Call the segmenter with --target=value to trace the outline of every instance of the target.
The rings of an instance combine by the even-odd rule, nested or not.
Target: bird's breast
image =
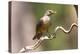
[[[50,17],[49,16],[45,16],[40,19],[44,22],[42,23],[46,24],[49,23],[50,19]]]

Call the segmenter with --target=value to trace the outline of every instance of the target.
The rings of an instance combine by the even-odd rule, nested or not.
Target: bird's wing
[[[36,33],[34,37],[33,36],[33,40],[37,38],[38,39],[41,37],[42,33],[40,30],[42,26],[43,22],[41,19],[37,24],[36,27]]]
[[[37,23],[36,28],[36,32],[38,32],[38,30],[42,27],[43,23],[43,21],[41,20]]]

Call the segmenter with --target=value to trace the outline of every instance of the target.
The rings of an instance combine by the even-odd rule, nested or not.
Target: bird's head
[[[47,10],[45,14],[45,15],[49,16],[56,13],[56,11],[51,10]]]

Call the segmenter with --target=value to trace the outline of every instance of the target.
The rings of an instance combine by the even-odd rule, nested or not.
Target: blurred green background
[[[49,28],[49,32],[54,32],[54,29],[58,26],[63,26],[66,30],[70,28],[71,24],[75,22],[76,24],[77,22],[77,15],[75,9],[73,5],[69,5],[59,4],[54,4],[40,3],[32,3],[32,5],[35,17],[37,18],[35,18],[36,20],[36,24],[38,22],[40,18],[44,15],[45,11],[49,9],[57,12],[55,13],[57,14],[52,15],[51,18],[52,25],[50,29]],[[67,34],[66,35],[63,31],[59,30],[56,35],[56,38],[52,40],[46,40],[42,43],[41,48],[42,46],[42,50],[51,50],[64,49],[74,49],[78,47],[77,44],[78,46],[77,39],[77,28],[72,28],[74,29],[70,32],[72,33]]]

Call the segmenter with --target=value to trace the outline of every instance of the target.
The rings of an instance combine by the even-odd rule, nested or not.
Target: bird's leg
[[[56,38],[56,34],[54,33],[47,33],[49,34],[48,38],[51,39]]]
[[[53,39],[51,38],[56,38],[56,34],[54,33],[50,33],[47,28],[47,34],[48,38]]]
[[[51,32],[50,34],[49,29],[47,29],[47,35],[50,39],[51,36]]]

